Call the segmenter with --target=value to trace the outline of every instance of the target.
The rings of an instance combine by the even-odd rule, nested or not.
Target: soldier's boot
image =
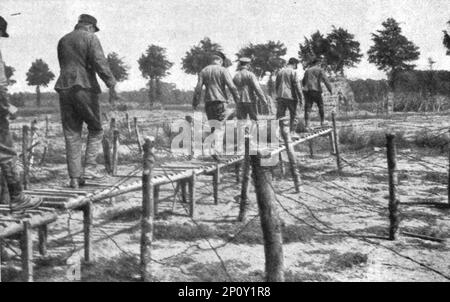
[[[85,162],[82,176],[79,183],[81,186],[85,184],[85,180],[89,180],[102,179],[107,175],[103,172],[101,172],[97,165],[96,160],[97,156],[101,150],[101,146],[103,137],[103,131],[89,131],[86,149],[85,158]]]
[[[23,210],[35,208],[41,205],[43,201],[43,199],[39,197],[31,196],[24,194],[22,185],[19,173],[18,174],[17,168],[14,162],[10,161],[11,162],[1,164],[2,172],[6,182],[10,197],[10,201],[12,206],[12,210],[18,211]]]

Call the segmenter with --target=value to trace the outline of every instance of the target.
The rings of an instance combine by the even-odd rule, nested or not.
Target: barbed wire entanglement
[[[338,213],[344,209],[362,216],[387,218],[390,211],[388,203],[384,205],[380,200],[386,199],[370,193],[352,189],[346,185],[346,172],[334,170],[315,172],[310,175],[308,171],[303,172],[307,177],[302,181],[300,194],[292,188],[282,188],[287,185],[283,182],[275,184],[267,180],[275,194],[274,202],[287,219],[294,220],[296,224],[303,225],[317,233],[318,236],[334,236],[351,238],[374,247],[383,249],[442,277],[450,281],[448,273],[414,256],[402,252],[403,247],[394,243],[382,244],[389,238],[367,229],[350,230],[329,218],[332,212]],[[229,246],[258,219],[260,215],[254,215],[234,229],[234,233],[224,238],[220,237],[220,242],[214,242],[209,235],[202,233],[202,221],[193,217],[179,187],[179,182],[172,179],[173,172],[164,165],[155,165],[169,181],[165,184],[174,192],[164,199],[173,201],[172,214],[176,204],[180,207],[193,226],[198,230],[199,238],[193,244],[188,244],[174,254],[165,253],[163,258],[151,256],[149,261],[158,265],[177,269],[184,275],[194,276],[196,274],[183,269],[179,265],[172,262],[179,257],[191,255],[200,252],[212,252],[225,276],[227,281],[239,281],[220,250]],[[415,153],[408,144],[396,152],[398,164],[396,170],[401,176],[399,187],[410,180],[402,176],[407,174],[427,177],[437,181],[438,188],[449,184],[444,180],[449,164],[440,160],[441,156],[431,158],[420,152]],[[119,163],[126,167],[128,172],[117,176],[118,180],[110,184],[104,192],[113,192],[129,181],[138,178],[142,172],[142,143],[130,128],[129,121],[118,120],[114,128],[120,130],[116,148],[121,147]],[[342,169],[358,169],[363,176],[378,175],[377,179],[387,178],[388,170],[384,161],[386,150],[382,144],[375,147],[357,151],[353,154],[356,159],[350,160],[342,157]],[[44,171],[52,171],[51,165],[42,165],[51,150],[48,130],[36,127],[28,150],[29,174],[33,180],[39,179]],[[173,133],[168,129],[166,119],[153,123],[145,123],[146,134],[153,134],[165,136],[165,140],[156,138],[155,153],[157,160],[188,161],[189,157],[171,153],[167,140]],[[107,226],[105,222],[93,224],[94,228],[103,234],[102,239],[111,241],[121,254],[133,259],[130,265],[138,273],[141,268],[139,264],[141,255],[123,246]],[[81,250],[75,239],[72,222],[82,223],[84,220],[73,217],[72,211],[67,211],[66,224],[67,238],[60,244],[69,244],[71,248],[66,254],[66,258],[71,258]],[[444,140],[449,131],[447,127],[432,128],[416,125],[416,130],[425,135],[427,142],[439,141],[443,148],[448,148],[448,141]],[[352,125],[341,125],[341,129],[364,126],[390,131],[400,125],[404,125],[405,121],[391,121],[387,123],[379,123],[375,125],[369,122]],[[201,198],[208,198],[214,195],[209,182],[196,188],[204,193]],[[112,138],[112,132],[110,128],[104,135]],[[7,241],[7,248],[15,248]],[[326,213],[318,206],[327,207]],[[157,126],[156,132],[148,129]],[[442,194],[432,192],[437,198]],[[302,243],[314,246],[306,240]],[[140,226],[137,222],[130,227]],[[414,125],[406,125],[412,129]]]

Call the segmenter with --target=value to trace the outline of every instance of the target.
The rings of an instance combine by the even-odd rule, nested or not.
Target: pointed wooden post
[[[112,166],[111,153],[111,149],[110,142],[106,135],[105,135],[102,140],[102,146],[103,148],[104,160],[105,169],[109,175],[110,174],[112,173]]]
[[[138,125],[137,117],[135,117],[133,118],[134,122],[134,127],[137,143],[140,154],[141,153],[143,152],[141,140],[141,137]]]
[[[153,166],[155,162],[155,159],[153,153],[154,141],[150,138],[146,138],[143,148],[144,153],[143,158],[143,165],[142,188],[143,193],[142,206],[141,229],[140,265],[141,280],[146,282],[151,281],[151,272],[148,271],[148,267],[151,263],[151,252],[153,237],[154,202],[152,190],[153,190],[151,182]]]
[[[195,218],[196,212],[196,197],[195,190],[196,176],[195,171],[192,171],[192,175],[189,179],[188,181],[189,191],[190,212],[190,216],[193,218]]]
[[[334,145],[334,150],[336,158],[337,165],[338,171],[339,173],[342,169],[341,160],[340,156],[339,145],[339,139],[337,133],[336,121],[335,116],[335,112],[332,112],[332,123],[333,127]]]
[[[113,145],[112,164],[112,175],[117,175],[118,163],[118,156],[119,138],[119,130],[115,129],[113,135]]]
[[[248,195],[248,188],[250,177],[250,168],[251,162],[250,164],[249,145],[249,138],[246,134],[245,141],[245,152],[243,165],[242,180],[240,200],[240,209],[238,217],[238,221],[241,222],[245,221],[248,209],[248,202],[249,204]]]
[[[47,243],[48,233],[48,229],[47,225],[43,225],[38,228],[38,233],[39,253],[44,256],[47,254]]]
[[[255,155],[251,155],[250,158],[255,189],[259,210],[264,242],[265,260],[265,277],[267,282],[284,282],[284,262],[281,223],[275,205],[276,197],[271,182],[271,178],[270,167],[265,167],[261,166],[261,158]]]
[[[39,164],[42,165],[45,163],[46,155],[47,157],[48,147],[48,141],[47,141],[49,133],[49,119],[48,114],[45,119],[45,138],[46,140],[42,155],[41,160]]]
[[[131,138],[131,128],[130,123],[129,116],[128,112],[126,112],[125,117],[126,126],[127,128],[128,138]]]
[[[389,238],[391,240],[396,240],[399,227],[400,220],[399,215],[399,201],[397,197],[397,189],[398,179],[396,161],[396,149],[394,140],[396,136],[393,134],[386,134],[387,144],[387,154],[388,170],[389,192],[389,217],[390,221]]]
[[[154,212],[155,218],[158,212],[158,208],[160,192],[160,185],[155,185],[157,186],[153,186],[153,190],[154,208]]]
[[[219,192],[220,174],[220,167],[218,163],[217,163],[214,171],[213,172],[213,189],[214,201],[215,205],[218,205],[219,203]]]
[[[297,167],[294,150],[292,146],[292,140],[290,134],[290,123],[289,119],[283,118],[281,119],[280,120],[280,129],[282,137],[283,138],[286,150],[288,156],[290,169],[293,179],[296,192],[299,193],[300,191],[300,178]]]
[[[22,129],[22,153],[23,173],[23,188],[26,190],[28,188],[29,174],[28,153],[29,141],[29,127],[28,125],[24,125]]]
[[[29,221],[23,221],[23,231],[21,237],[21,250],[22,270],[23,282],[33,282],[33,262],[32,233],[31,226]]]
[[[84,246],[84,262],[87,263],[91,262],[91,231],[93,220],[92,210],[92,206],[91,203],[87,203],[82,209],[83,215],[83,224]]]

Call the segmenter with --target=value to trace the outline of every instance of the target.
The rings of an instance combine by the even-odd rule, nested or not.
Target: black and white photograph
[[[277,297],[282,292],[274,283],[448,282],[450,278],[450,0],[0,0],[0,282],[20,282],[114,282],[167,284],[167,297],[191,297],[206,300],[222,297]]]

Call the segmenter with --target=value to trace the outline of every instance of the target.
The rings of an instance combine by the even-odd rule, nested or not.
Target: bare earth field
[[[401,214],[401,231],[437,238],[439,242],[409,237],[401,234],[397,241],[386,241],[389,224],[388,217],[388,186],[385,148],[376,144],[357,149],[351,144],[342,143],[343,173],[337,174],[335,158],[330,155],[329,144],[324,138],[315,142],[315,154],[311,159],[307,145],[302,147],[297,152],[302,181],[301,193],[295,193],[291,179],[275,170],[273,184],[277,197],[278,212],[283,222],[286,281],[450,281],[450,210],[447,199],[448,155],[442,149],[405,143],[415,141],[416,135],[428,133],[429,138],[448,138],[449,113],[436,115],[424,114],[395,115],[390,118],[374,117],[339,120],[338,130],[344,132],[351,128],[363,138],[377,131],[391,131],[401,133],[402,142],[398,152],[399,185],[398,190]],[[211,179],[207,177],[200,177],[198,186],[198,214],[195,221],[189,218],[183,204],[174,199],[172,185],[162,187],[162,194],[154,232],[151,270],[154,281],[264,281],[264,257],[263,242],[253,186],[250,185],[251,208],[246,223],[238,223],[240,185],[236,181],[233,170],[224,173],[220,187],[220,205],[214,206]],[[141,193],[134,193],[96,204],[94,214],[93,263],[81,265],[81,281],[137,281],[139,277],[139,254]],[[48,256],[42,257],[36,254],[35,280],[40,281],[70,281],[79,279],[69,274],[79,263],[83,253],[81,216],[78,212],[62,216],[50,227]],[[58,116],[51,116],[49,162],[33,169],[32,186],[42,187],[67,183],[64,159],[64,143]],[[159,135],[149,122],[163,123],[178,117],[182,118],[189,113],[181,111],[132,111],[129,115],[146,121],[142,126],[144,135]],[[12,281],[20,280],[18,272],[19,262],[10,250],[12,261],[3,264],[2,279]],[[134,148],[123,145],[120,150],[122,159],[138,158]],[[31,122],[19,119],[10,126],[20,130],[21,124]],[[123,161],[119,171],[128,169],[129,163]],[[38,121],[39,135],[43,133],[43,121]],[[342,137],[343,141],[353,141],[347,137]],[[123,120],[123,112],[116,119]],[[17,140],[21,133],[17,130]]]

